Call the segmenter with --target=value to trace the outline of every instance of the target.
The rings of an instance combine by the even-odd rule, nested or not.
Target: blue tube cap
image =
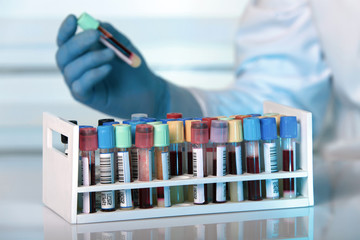
[[[160,120],[163,124],[167,124],[168,121],[178,121],[178,119],[160,119]]]
[[[155,122],[158,120],[156,118],[146,117],[142,118],[141,117],[140,121],[143,121],[147,123],[150,122]]]
[[[117,121],[114,121],[110,122],[104,122],[103,125],[106,126],[111,126],[115,124],[121,124]]]
[[[250,115],[252,117],[257,117],[261,116],[261,114],[255,113],[251,114],[247,114],[245,115]]]
[[[101,125],[103,126],[98,126],[97,130],[98,132],[98,147],[101,149],[105,149],[114,148],[115,146],[115,140],[114,127],[111,125]]]
[[[277,139],[277,130],[276,119],[271,117],[266,117],[268,118],[264,118],[260,119],[261,135],[262,140],[272,140]]]
[[[244,136],[244,140],[249,141],[258,141],[261,139],[260,122],[260,118],[250,117],[249,118],[245,118],[243,121]]]
[[[80,124],[79,129],[84,128],[93,128],[93,126],[87,125],[81,125]]]
[[[283,138],[296,138],[297,136],[297,120],[295,116],[282,116],[280,119],[280,137]]]

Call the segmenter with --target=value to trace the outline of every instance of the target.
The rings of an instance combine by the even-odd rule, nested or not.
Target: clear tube
[[[130,149],[126,148],[117,148],[117,152],[118,172],[118,181],[124,183],[128,183],[132,181],[131,170],[131,160],[130,162],[131,156]],[[130,189],[123,189],[119,191],[119,196],[120,208],[123,209],[133,209],[133,205],[132,190]]]
[[[95,185],[95,151],[81,151],[82,168],[83,172],[82,171],[83,179],[83,186],[86,186]],[[96,212],[96,208],[95,193],[93,192],[87,192],[83,193],[83,213],[92,213]]]
[[[214,175],[214,164],[213,166],[215,155],[214,149],[214,145],[213,143],[209,141],[206,145],[206,161],[207,167],[206,172],[207,170],[207,175]],[[207,188],[207,200],[210,202],[214,200],[213,197],[214,193],[213,189],[214,189],[216,184],[206,184]]]
[[[246,154],[247,172],[250,173],[256,174],[261,172],[260,168],[259,141],[246,141],[245,146]],[[253,201],[262,200],[261,180],[256,180],[254,181],[248,181],[248,196],[249,200],[255,200]]]
[[[183,175],[183,166],[182,162],[183,158],[183,153],[182,151],[183,147],[183,143],[174,143],[170,145],[170,173],[172,177],[175,176],[179,176]],[[171,188],[170,186],[171,196],[171,201],[174,203],[183,203],[184,201],[184,187],[182,186],[172,186]]]
[[[170,171],[169,156],[169,148],[167,147],[155,147],[155,164],[157,168],[157,179],[162,180],[169,180]],[[157,205],[160,207],[169,207],[171,206],[170,193],[170,188],[168,187],[158,187],[157,190]]]
[[[239,175],[243,173],[242,166],[242,144],[239,142],[234,142],[229,144],[229,173],[235,175]],[[235,202],[243,201],[244,199],[244,192],[243,183],[244,182],[241,181],[237,182],[230,182],[229,185],[230,197],[230,201]]]
[[[273,140],[263,140],[262,143],[263,156],[264,160],[265,171],[266,173],[270,173],[277,172],[278,170],[277,163],[278,165],[277,150],[277,140],[275,139]],[[279,180],[277,179],[267,179],[266,182],[266,198],[271,199],[279,199]]]
[[[110,149],[100,149],[100,155],[99,153],[100,163],[100,183],[103,184],[111,184],[115,183],[114,154],[114,149],[112,148]],[[115,209],[115,191],[104,191],[106,192],[101,192],[101,210],[104,211],[114,211]]]
[[[138,152],[139,172],[139,180],[142,181],[152,181],[152,153],[151,148],[138,148]],[[151,208],[153,207],[152,194],[152,189],[150,188],[142,188],[144,189],[139,189],[139,202],[140,208]]]
[[[292,172],[292,171],[296,171],[296,139],[294,138],[282,138],[281,141],[282,145],[283,167],[283,171]],[[296,196],[296,179],[294,178],[290,178],[286,179],[283,179],[283,192],[284,198],[295,198]]]
[[[213,170],[212,174],[217,177],[226,175],[227,150],[227,146],[226,143],[214,143],[213,146],[214,146],[213,151]],[[226,184],[227,183],[224,182],[220,183],[212,184],[213,186],[213,202],[218,203],[222,203],[226,202]]]
[[[207,169],[206,152],[206,144],[194,144],[192,145],[193,151],[193,176],[199,178],[207,177]],[[194,204],[206,204],[207,202],[207,188],[206,184],[198,184],[193,186],[194,200]]]

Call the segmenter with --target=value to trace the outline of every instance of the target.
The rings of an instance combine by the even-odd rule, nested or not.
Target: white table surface
[[[277,239],[359,239],[360,233],[360,161],[325,161],[320,158],[315,157],[314,164],[315,192],[315,207],[276,210],[180,217],[92,224],[74,225],[69,224],[42,204],[42,170],[41,153],[0,153],[0,239],[157,239]]]

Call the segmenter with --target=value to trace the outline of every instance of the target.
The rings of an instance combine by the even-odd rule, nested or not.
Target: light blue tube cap
[[[255,117],[250,117],[248,118],[244,118],[243,121],[244,136],[244,140],[249,141],[259,141],[261,138],[260,123],[260,119]]]
[[[98,132],[98,147],[101,149],[105,149],[114,148],[115,146],[115,142],[114,127],[111,125],[105,125],[101,126],[98,126],[97,130]]]

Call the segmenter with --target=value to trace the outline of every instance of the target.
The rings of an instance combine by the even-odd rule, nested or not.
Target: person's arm
[[[57,44],[59,48],[56,54],[56,58],[57,64],[73,97],[78,101],[88,106],[105,113],[122,118],[129,118],[131,113],[138,112],[147,113],[150,117],[164,118],[167,112],[182,112],[184,116],[197,116],[201,114],[199,105],[193,96],[188,90],[169,83],[156,75],[150,70],[141,54],[128,39],[109,24],[100,23],[106,29],[129,50],[136,53],[142,60],[142,64],[137,68],[132,68],[121,60],[117,58],[112,50],[108,49],[99,42],[100,34],[99,30],[86,30],[76,35],[77,23],[77,18],[73,15],[69,15],[64,21],[60,28],[57,40]]]
[[[201,105],[204,115],[210,116],[255,113],[261,113],[263,101],[268,100],[287,105],[311,111],[313,114],[315,131],[319,131],[327,106],[330,93],[330,71],[324,61],[316,30],[313,23],[310,9],[307,1],[299,0],[292,1],[284,0],[265,0],[250,3],[241,21],[236,40],[237,51],[236,74],[236,81],[225,89],[216,91],[206,91],[198,89],[192,89],[191,91]]]

